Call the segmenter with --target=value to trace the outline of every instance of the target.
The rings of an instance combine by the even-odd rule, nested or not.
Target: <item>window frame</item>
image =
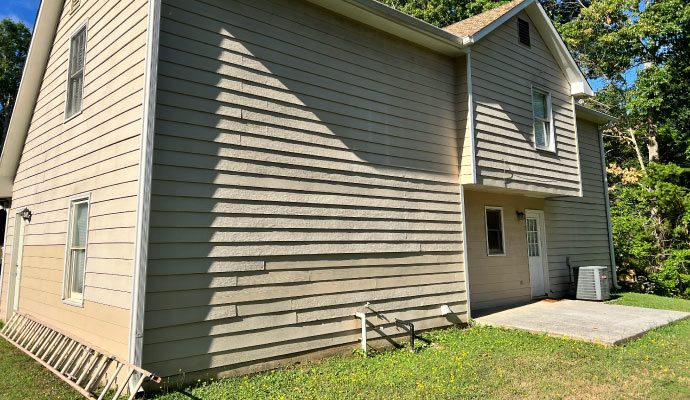
[[[65,100],[64,117],[64,123],[65,123],[80,115],[83,111],[83,104],[85,81],[84,83],[85,78],[86,58],[88,47],[87,45],[88,41],[88,18],[73,31],[69,38],[69,47],[67,63]],[[84,63],[80,72],[82,75],[82,86],[80,104],[79,110],[68,116],[68,110],[70,98],[70,80],[76,73],[72,74],[70,70],[71,65],[70,65],[72,57],[72,44],[75,37],[83,31],[84,33]]]
[[[550,91],[532,85],[531,88],[530,94],[533,116],[533,122],[532,131],[534,143],[534,149],[542,151],[556,152],[555,134],[555,130],[553,118],[552,96]],[[546,96],[546,106],[548,107],[547,114],[548,118],[537,117],[534,112],[534,91]],[[548,146],[544,146],[544,147],[537,145],[536,134],[536,125],[537,121],[545,122],[549,122],[548,142]]]
[[[485,233],[487,249],[487,256],[491,257],[498,256],[507,256],[507,251],[505,241],[505,222],[503,208],[498,206],[485,206],[484,209],[485,213],[484,217],[485,221]],[[489,241],[489,231],[487,213],[489,210],[494,211],[500,211],[501,231],[501,237],[502,253],[491,254],[490,246]]]
[[[67,229],[65,251],[65,260],[63,274],[62,302],[66,304],[79,307],[83,307],[84,301],[84,293],[86,277],[86,270],[88,246],[88,239],[90,214],[90,193],[85,193],[70,197],[68,205],[68,210]],[[84,246],[84,261],[82,285],[80,298],[71,297],[71,291],[68,287],[71,283],[71,278],[73,274],[71,267],[72,263],[72,259],[71,254],[73,249],[72,242],[73,229],[74,205],[81,203],[87,203],[86,218],[87,218],[85,227],[86,235]]]

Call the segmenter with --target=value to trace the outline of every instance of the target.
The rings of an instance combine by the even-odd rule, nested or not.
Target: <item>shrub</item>
[[[660,272],[650,275],[650,279],[655,285],[655,293],[666,296],[678,296],[686,298],[690,298],[690,249],[678,249],[671,252],[663,264],[663,268]]]

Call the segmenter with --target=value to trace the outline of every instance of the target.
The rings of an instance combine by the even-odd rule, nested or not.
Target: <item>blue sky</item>
[[[32,30],[40,0],[0,0],[0,20],[7,18],[17,21],[22,21]]]

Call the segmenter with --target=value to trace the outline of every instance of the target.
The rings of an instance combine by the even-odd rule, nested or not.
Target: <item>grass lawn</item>
[[[423,334],[432,343],[414,354],[404,349],[387,351],[365,359],[359,356],[341,356],[250,376],[226,379],[216,382],[201,382],[195,387],[159,395],[155,400],[226,399],[417,399],[510,398],[546,399],[557,398],[586,399],[690,399],[690,319],[648,333],[642,338],[620,347],[609,348],[587,343],[486,327],[475,327],[471,329],[450,329]],[[76,395],[69,396],[67,386],[4,342],[0,346],[0,399],[52,398],[77,399]],[[690,301],[626,293],[616,299],[615,304],[690,311]],[[38,378],[40,383],[29,392],[21,388],[32,378]]]
[[[0,399],[7,400],[48,399],[72,400],[83,399],[81,395],[76,392],[68,385],[25,354],[0,337]]]

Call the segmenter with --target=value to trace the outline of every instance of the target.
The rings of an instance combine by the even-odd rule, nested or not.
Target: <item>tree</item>
[[[579,16],[559,26],[559,30],[588,78],[603,80],[608,86],[598,93],[596,101],[607,104],[611,112],[621,120],[611,133],[620,138],[613,145],[633,146],[638,142],[644,145],[639,151],[648,162],[662,162],[673,161],[686,166],[690,160],[687,156],[690,146],[687,130],[690,125],[689,81],[690,73],[690,3],[684,0],[592,0],[591,5],[582,9]],[[629,77],[636,74],[636,79],[631,83]],[[634,140],[628,140],[632,134]]]
[[[0,134],[0,146],[4,141],[22,74],[24,64],[27,54],[31,38],[31,33],[27,27],[21,22],[14,22],[10,19],[6,18],[0,21],[0,125],[1,129]]]
[[[443,27],[509,2],[511,0],[378,0],[381,2],[408,14],[439,27]]]

